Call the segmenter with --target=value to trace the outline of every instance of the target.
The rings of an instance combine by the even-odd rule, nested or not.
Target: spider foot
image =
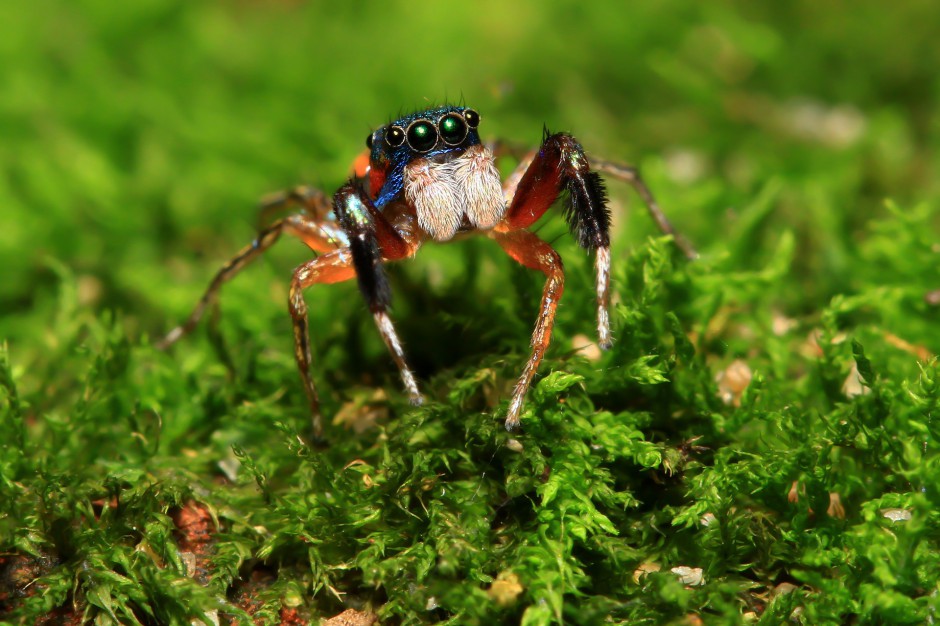
[[[511,401],[505,422],[505,429],[509,432],[514,432],[520,429],[521,425],[521,418],[520,420],[525,394],[514,394],[514,395]]]
[[[176,342],[185,334],[185,330],[183,326],[177,326],[168,333],[161,339],[156,342],[153,346],[158,350],[163,351],[167,350],[170,346]]]

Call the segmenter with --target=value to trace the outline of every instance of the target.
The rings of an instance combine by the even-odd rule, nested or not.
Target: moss
[[[395,4],[366,11],[314,4],[62,3],[46,0],[7,6],[0,62],[9,74],[2,100],[0,305],[0,619],[162,624],[215,620],[298,623],[355,611],[385,623],[522,624],[925,623],[937,612],[940,547],[938,435],[937,205],[936,47],[924,43],[937,16],[932,3],[906,3],[888,14],[874,1],[853,6],[656,3],[611,18],[604,4],[482,3],[414,14]],[[390,268],[396,321],[429,402],[411,408],[353,283],[310,290],[316,377],[328,415],[327,445],[312,447],[285,305],[287,277],[306,252],[285,243],[223,290],[220,317],[165,354],[151,344],[190,310],[214,270],[251,237],[257,196],[303,181],[331,189],[340,184],[367,131],[404,107],[459,93],[484,115],[481,131],[520,143],[538,140],[543,123],[574,133],[593,155],[636,160],[671,219],[703,252],[690,264],[654,228],[628,190],[614,184],[613,350],[597,355],[582,349],[594,327],[592,268],[555,213],[537,227],[561,251],[568,275],[554,340],[525,408],[521,435],[501,428],[509,393],[524,361],[542,282],[481,239],[423,249],[417,259]]]

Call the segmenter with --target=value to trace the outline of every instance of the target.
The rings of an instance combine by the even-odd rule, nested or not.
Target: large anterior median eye
[[[454,114],[450,114],[443,117],[439,123],[439,131],[442,138],[447,145],[456,145],[462,142],[467,135],[468,131],[466,124],[461,116]]]
[[[417,152],[428,152],[436,145],[438,137],[437,128],[427,120],[419,120],[412,123],[407,130],[407,138],[409,146]]]

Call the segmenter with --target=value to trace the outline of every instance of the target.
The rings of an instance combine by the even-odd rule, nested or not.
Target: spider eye
[[[439,123],[439,131],[442,138],[447,145],[456,145],[463,141],[468,132],[467,126],[463,118],[455,114],[450,114],[443,117]]]
[[[477,128],[479,124],[480,120],[480,116],[475,110],[471,109],[466,109],[463,113],[465,119],[467,123],[470,128]]]
[[[404,131],[400,127],[392,126],[386,130],[385,136],[385,140],[388,145],[392,147],[397,147],[403,144],[405,137]]]
[[[418,152],[427,152],[431,150],[437,142],[438,134],[436,128],[431,123],[426,120],[420,120],[415,122],[408,128],[407,135],[408,143],[411,148]]]
[[[366,139],[366,145],[369,150],[371,150],[373,146],[373,135],[369,134]]]

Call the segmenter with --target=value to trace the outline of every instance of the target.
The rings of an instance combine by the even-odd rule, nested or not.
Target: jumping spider
[[[159,345],[165,348],[193,330],[224,284],[271,246],[285,233],[298,238],[320,255],[293,270],[288,306],[293,320],[296,360],[304,383],[316,436],[322,431],[318,394],[310,373],[311,357],[304,289],[318,283],[334,283],[356,278],[382,337],[397,366],[412,404],[420,404],[423,399],[389,314],[391,294],[383,263],[413,257],[426,240],[444,242],[476,232],[495,240],[512,259],[547,276],[531,342],[531,354],[514,389],[505,422],[507,430],[517,429],[526,393],[550,342],[557,304],[563,292],[564,272],[561,258],[552,247],[528,230],[561,196],[569,228],[582,248],[595,253],[597,326],[600,347],[609,348],[610,216],[601,172],[631,184],[644,201],[661,232],[676,235],[635,167],[588,158],[580,145],[570,134],[545,132],[540,148],[518,156],[519,164],[505,182],[501,180],[493,155],[513,151],[500,144],[483,144],[478,133],[480,114],[464,106],[442,106],[402,117],[371,133],[366,140],[367,150],[357,161],[354,176],[329,199],[321,191],[303,186],[262,200],[262,215],[293,206],[301,211],[270,224],[218,272],[186,322],[168,333]],[[696,252],[678,235],[675,241],[690,259]]]

